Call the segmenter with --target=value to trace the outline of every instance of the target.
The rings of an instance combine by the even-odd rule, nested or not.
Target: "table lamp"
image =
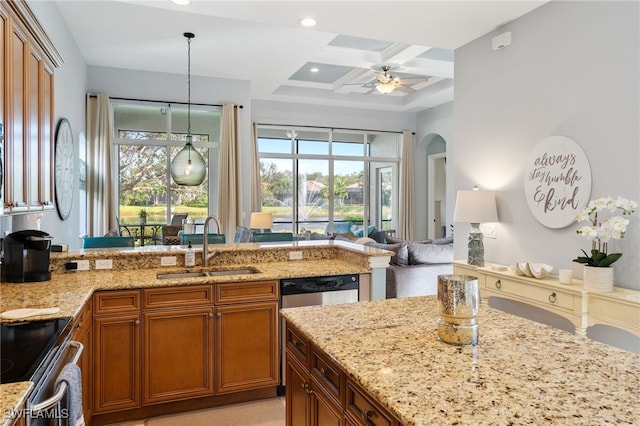
[[[493,222],[498,222],[497,211],[494,192],[486,191],[479,191],[476,186],[473,191],[458,191],[457,194],[453,220],[455,222],[463,222],[471,224],[471,229],[469,233],[468,246],[468,257],[467,261],[469,265],[484,266],[484,258],[483,235],[479,227],[480,223]]]
[[[257,229],[261,232],[270,232],[273,225],[273,220],[272,213],[262,212],[251,212],[250,227],[252,229]]]

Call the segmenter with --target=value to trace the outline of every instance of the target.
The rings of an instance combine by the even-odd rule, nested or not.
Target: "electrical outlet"
[[[77,266],[76,270],[81,271],[88,271],[90,268],[89,260],[76,260],[72,262],[74,262],[78,265]]]
[[[484,238],[492,239],[496,239],[497,238],[496,233],[496,224],[494,223],[487,223],[481,225],[481,230],[484,236]]]
[[[302,260],[303,258],[303,252],[301,251],[291,251],[289,254],[289,259],[292,260]]]
[[[95,269],[112,269],[113,265],[112,264],[112,259],[97,259],[95,262]]]
[[[160,260],[161,267],[162,266],[176,266],[177,264],[177,257],[175,256],[162,256]]]

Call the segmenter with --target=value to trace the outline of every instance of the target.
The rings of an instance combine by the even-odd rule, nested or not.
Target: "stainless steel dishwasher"
[[[359,274],[346,275],[284,279],[280,280],[281,302],[281,308],[288,308],[308,306],[329,305],[358,302],[359,298]],[[285,321],[283,317],[281,324],[281,331],[280,335],[281,343],[281,352],[280,356],[281,372],[281,386],[279,386],[278,393],[284,395],[285,376],[286,368],[285,362],[286,342],[284,337],[285,329]]]

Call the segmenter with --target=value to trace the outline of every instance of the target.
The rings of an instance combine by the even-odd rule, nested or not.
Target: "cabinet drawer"
[[[343,408],[344,404],[345,386],[346,378],[344,374],[335,363],[325,354],[321,353],[312,347],[311,356],[311,366],[310,370],[311,374],[316,380],[325,393],[332,397],[339,406]]]
[[[360,390],[356,385],[349,380],[347,384],[346,397],[347,413],[361,425],[390,426],[398,424],[393,416],[369,398],[364,391]]]
[[[92,310],[92,301],[90,298],[85,304],[82,309],[78,316],[74,320],[73,327],[74,333],[79,332],[85,329],[91,325],[93,313]]]
[[[114,291],[103,291],[94,294],[93,301],[94,315],[122,313],[140,311],[141,307],[141,299],[139,290],[118,290]]]
[[[279,300],[279,285],[278,281],[248,281],[250,282],[224,283],[215,284],[215,304],[226,304],[276,300]]]
[[[297,330],[293,329],[287,324],[285,335],[286,349],[306,367],[308,367],[308,358],[310,351],[310,347],[309,342],[298,333]]]
[[[573,310],[574,306],[574,298],[572,294],[559,289],[555,289],[539,286],[534,286],[530,284],[497,276],[487,275],[486,278],[485,288],[495,295],[502,293],[506,296],[514,296],[518,299],[529,301],[533,304],[559,307],[564,309]]]
[[[188,286],[160,288],[147,289],[143,290],[143,305],[144,309],[153,309],[170,308],[185,307],[208,306],[213,304],[213,291],[211,285],[201,285],[197,286]]]

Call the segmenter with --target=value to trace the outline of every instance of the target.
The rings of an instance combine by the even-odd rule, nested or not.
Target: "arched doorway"
[[[428,170],[427,181],[427,202],[428,238],[432,239],[441,238],[447,235],[446,212],[446,207],[447,203],[446,194],[446,141],[438,134],[427,137],[427,166]]]

